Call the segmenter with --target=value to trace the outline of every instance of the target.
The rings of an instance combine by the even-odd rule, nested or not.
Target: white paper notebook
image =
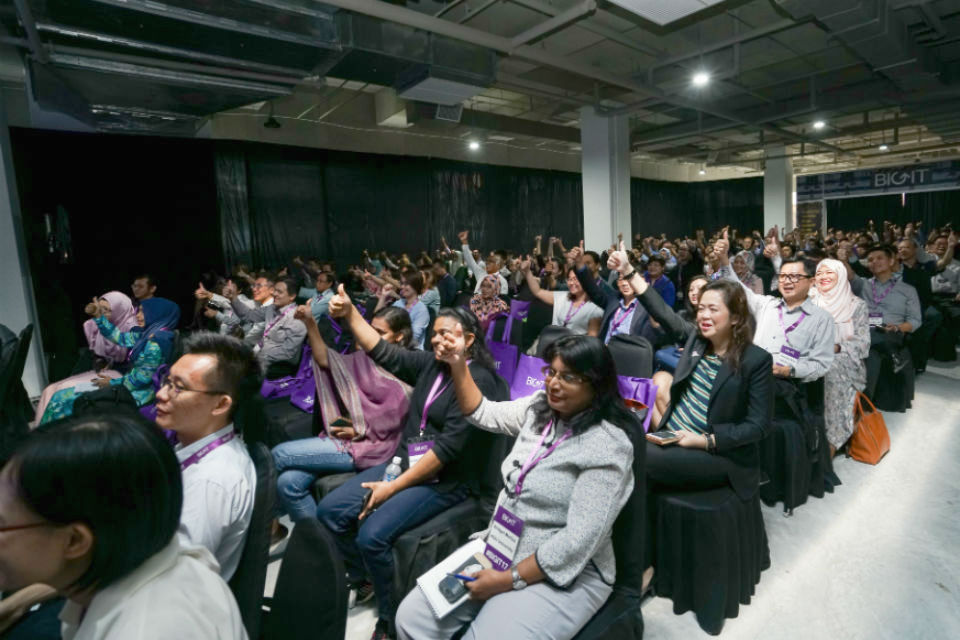
[[[476,539],[459,548],[427,572],[417,579],[418,586],[425,596],[436,618],[442,619],[469,598],[469,592],[463,585],[463,581],[448,576],[449,573],[474,573],[478,567],[470,568],[470,565],[477,565],[481,568],[490,568],[490,562],[482,555],[486,544],[482,539]]]

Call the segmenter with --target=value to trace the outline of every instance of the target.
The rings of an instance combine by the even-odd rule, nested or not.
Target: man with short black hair
[[[674,283],[664,274],[666,262],[665,258],[659,253],[655,253],[647,260],[647,270],[643,277],[660,295],[669,307],[673,307],[676,301],[676,289]]]
[[[463,259],[467,267],[476,279],[475,293],[480,293],[481,284],[487,275],[496,275],[500,283],[499,295],[508,295],[509,291],[507,280],[500,272],[503,266],[502,259],[499,254],[491,252],[484,263],[480,263],[474,255],[468,243],[469,231],[463,231],[458,234],[461,245]]]
[[[311,312],[315,320],[319,322],[322,317],[328,315],[328,307],[330,299],[334,296],[336,280],[334,275],[328,271],[320,271],[315,279],[316,294],[310,301]]]
[[[230,280],[224,288],[223,295],[230,300],[234,311],[244,322],[255,323],[265,323],[254,350],[268,377],[274,378],[292,374],[300,362],[302,345],[306,335],[306,327],[301,321],[294,318],[297,283],[293,278],[283,278],[274,283],[272,304],[252,309],[248,309],[236,299],[236,287]]]
[[[222,577],[229,581],[238,566],[252,515],[256,482],[256,471],[240,433],[245,426],[256,432],[262,423],[254,414],[262,378],[259,365],[250,347],[235,338],[202,331],[190,338],[182,356],[171,367],[157,395],[157,424],[176,433],[179,440],[176,451],[182,472],[184,497],[179,534],[191,542],[206,547],[217,559]],[[248,443],[257,437],[257,433],[245,433]]]
[[[135,278],[131,286],[131,288],[134,298],[134,304],[135,308],[139,308],[140,303],[144,300],[152,298],[155,296],[157,288],[157,280],[152,274],[144,273]]]
[[[899,372],[910,362],[909,353],[904,349],[905,335],[915,332],[922,324],[921,306],[916,288],[894,277],[893,269],[895,253],[892,247],[884,245],[876,245],[867,250],[867,263],[874,277],[867,279],[856,276],[851,269],[847,269],[852,290],[867,303],[871,330],[871,347],[867,362],[867,395],[872,398],[875,393],[883,358],[888,357],[892,359],[894,372]]]

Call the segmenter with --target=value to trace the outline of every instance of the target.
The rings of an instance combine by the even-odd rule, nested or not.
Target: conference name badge
[[[434,441],[416,441],[408,444],[408,451],[409,467],[413,468],[422,457],[434,447]]]
[[[776,362],[782,366],[795,367],[799,363],[800,355],[801,355],[800,351],[785,345],[782,346]]]
[[[883,317],[882,313],[869,313],[869,326],[880,328],[883,324]]]
[[[484,555],[491,563],[493,568],[499,571],[508,571],[511,567],[517,550],[524,525],[524,521],[502,506],[497,509],[484,550]]]

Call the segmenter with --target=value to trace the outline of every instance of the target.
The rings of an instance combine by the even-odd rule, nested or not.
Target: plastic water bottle
[[[383,477],[383,482],[390,482],[399,477],[402,472],[401,465],[401,457],[394,457],[391,462],[386,468]]]

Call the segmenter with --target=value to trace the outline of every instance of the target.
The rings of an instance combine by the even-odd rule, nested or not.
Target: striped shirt
[[[715,355],[705,355],[698,364],[691,377],[688,385],[670,416],[667,428],[674,431],[684,430],[700,434],[707,433],[709,429],[707,416],[711,389],[721,364],[721,358]]]

